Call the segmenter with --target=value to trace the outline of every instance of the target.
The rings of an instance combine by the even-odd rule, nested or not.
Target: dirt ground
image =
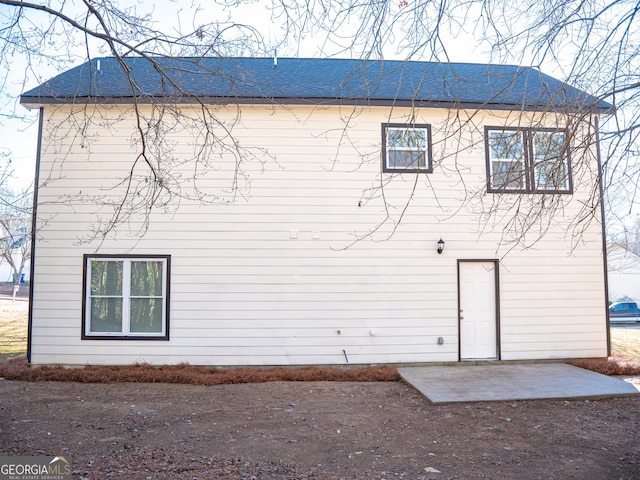
[[[395,479],[582,479],[640,479],[640,396],[592,401],[530,401],[460,404],[434,406],[403,382],[284,382],[209,386],[162,384],[84,384],[69,382],[25,382],[0,380],[0,455],[63,455],[72,459],[75,479]]]
[[[0,379],[0,455],[61,455],[72,459],[75,479],[188,480],[227,479],[249,480],[292,479],[410,479],[417,480],[534,479],[619,480],[640,479],[640,396],[586,401],[529,401],[434,405],[401,381],[363,382],[296,381],[207,386],[160,383],[112,383],[108,384],[46,381],[28,382]]]

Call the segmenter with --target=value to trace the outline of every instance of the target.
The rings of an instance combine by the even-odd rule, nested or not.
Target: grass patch
[[[611,328],[611,339],[612,351],[617,354],[626,356],[640,361],[640,329],[635,329],[615,327],[616,328]]]
[[[12,358],[26,355],[27,345],[27,330],[28,304],[22,300],[15,303],[7,301],[0,305],[0,363]]]

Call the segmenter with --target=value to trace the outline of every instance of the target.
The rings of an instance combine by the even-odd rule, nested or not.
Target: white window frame
[[[536,143],[535,139],[537,135],[545,134],[551,137],[559,135],[563,135],[562,145],[564,145],[566,134],[564,131],[542,131],[533,131],[531,135],[531,143],[533,179],[533,183],[535,191],[565,191],[569,189],[570,181],[568,155],[566,151],[560,150],[561,158],[539,160],[536,150]],[[551,163],[557,164],[557,168],[561,168],[564,179],[564,184],[556,186],[548,187],[547,181],[542,188],[539,181],[541,168]]]
[[[489,158],[491,188],[507,191],[519,191],[526,190],[527,186],[525,155],[526,148],[524,132],[516,129],[503,129],[501,130],[493,129],[487,131],[487,146]],[[522,148],[518,157],[493,157],[492,138],[494,133],[501,134],[516,134],[519,138],[519,142]],[[520,170],[512,168],[508,170],[516,172],[517,177],[513,178],[507,178],[507,183],[499,186],[494,185],[493,181],[497,175],[503,175],[507,172],[497,172],[496,169],[497,164],[504,165],[508,164],[512,166],[520,165]],[[515,180],[517,183],[514,187]]]
[[[169,280],[170,256],[102,255],[85,255],[84,264],[84,291],[83,326],[82,339],[136,339],[169,340]],[[91,331],[91,299],[97,297],[91,295],[91,269],[93,261],[116,262],[122,262],[122,289],[121,296],[117,297],[122,299],[122,329],[118,332],[101,332]],[[162,296],[135,296],[131,294],[131,264],[138,262],[162,262]],[[162,309],[162,330],[158,332],[131,332],[131,300],[136,298],[152,298],[161,299]],[[115,298],[112,296],[105,296],[105,298]]]
[[[382,157],[382,168],[384,172],[409,173],[432,173],[431,133],[431,127],[427,124],[408,124],[390,123],[388,124],[382,124],[382,138],[383,142]],[[416,148],[408,146],[396,146],[390,149],[388,136],[390,131],[398,131],[401,130],[407,131],[414,130],[424,131],[425,146],[422,148]],[[416,167],[406,167],[389,165],[390,151],[396,151],[417,152],[424,153],[425,165]]]

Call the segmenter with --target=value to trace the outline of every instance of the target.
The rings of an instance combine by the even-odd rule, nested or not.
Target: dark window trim
[[[83,261],[82,315],[81,330],[81,340],[108,340],[112,341],[133,340],[158,341],[168,341],[170,338],[170,294],[171,264],[171,255],[156,255],[144,254],[140,255],[128,254],[83,254]],[[87,300],[87,277],[88,273],[87,268],[88,261],[95,258],[104,259],[115,259],[119,258],[124,259],[162,259],[166,261],[166,266],[167,270],[166,274],[165,297],[165,335],[161,336],[135,335],[86,335],[86,324],[87,320],[86,316]]]
[[[33,312],[34,298],[34,286],[36,282],[35,271],[36,259],[40,259],[36,254],[36,245],[38,237],[37,232],[37,222],[40,170],[42,153],[44,116],[44,108],[40,107],[38,114],[38,127],[34,182],[31,225],[31,246],[30,279],[28,314],[27,341],[27,362],[31,365],[32,357]]]
[[[609,295],[608,266],[608,258],[607,235],[605,209],[603,179],[603,170],[602,155],[600,145],[599,120],[596,115],[593,126],[595,131],[595,144],[598,180],[598,187],[597,192],[599,195],[602,248],[604,286],[605,326],[606,324],[606,340],[607,356],[611,356],[612,352],[611,337],[611,330],[610,328],[611,322],[608,305]]]
[[[525,193],[534,194],[573,194],[572,167],[570,149],[568,148],[565,155],[568,176],[567,189],[539,189],[535,188],[535,173],[532,162],[534,157],[532,137],[534,133],[539,132],[564,133],[565,138],[569,138],[568,132],[566,128],[543,128],[491,126],[485,126],[485,157],[486,167],[487,189],[487,193],[508,193],[521,194]],[[495,188],[492,184],[489,131],[510,132],[522,132],[523,137],[523,141],[525,176],[525,188],[521,189]]]
[[[382,171],[386,173],[433,173],[432,152],[432,137],[430,124],[417,124],[395,123],[384,123],[381,125],[382,145]],[[427,133],[426,143],[426,151],[427,155],[426,162],[426,168],[422,169],[418,168],[417,169],[391,168],[387,167],[387,135],[386,133],[388,128],[422,129],[425,129]]]

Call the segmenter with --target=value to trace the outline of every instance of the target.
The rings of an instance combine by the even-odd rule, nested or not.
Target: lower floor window
[[[131,338],[168,339],[168,284],[170,256],[107,256],[85,255],[84,307],[83,312],[83,338]]]

